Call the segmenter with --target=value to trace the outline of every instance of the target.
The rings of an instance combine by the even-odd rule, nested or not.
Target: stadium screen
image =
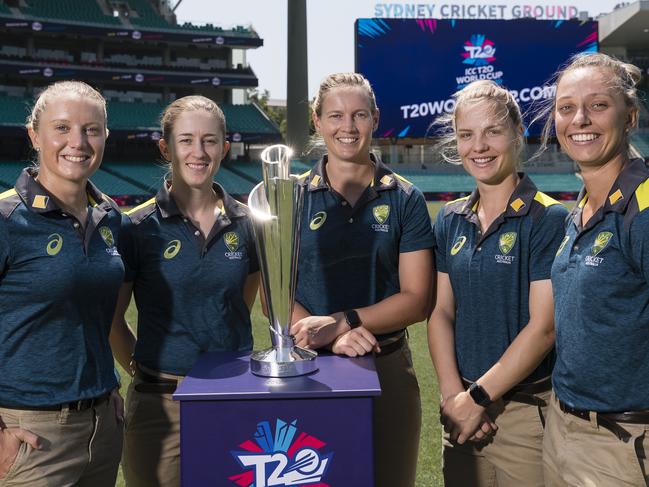
[[[379,127],[374,136],[383,138],[422,137],[434,135],[434,129],[429,129],[431,122],[440,115],[453,109],[454,105],[452,94],[475,79],[491,79],[513,91],[524,113],[530,108],[531,104],[553,96],[555,88],[546,84],[559,66],[575,53],[597,51],[597,22],[527,20],[444,20],[422,19],[358,19],[355,24],[356,48],[356,71],[366,76],[374,88],[381,114]],[[528,135],[540,134],[540,126],[528,127]]]

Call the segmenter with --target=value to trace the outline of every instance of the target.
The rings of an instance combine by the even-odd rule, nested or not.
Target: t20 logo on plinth
[[[240,450],[232,450],[232,454],[244,471],[243,473],[230,476],[229,480],[242,487],[269,487],[278,486],[329,487],[323,481],[333,456],[333,452],[324,453],[320,450],[326,446],[325,442],[304,432],[297,433],[297,419],[289,423],[277,418],[274,433],[269,421],[259,423],[253,438],[245,441],[239,445]]]

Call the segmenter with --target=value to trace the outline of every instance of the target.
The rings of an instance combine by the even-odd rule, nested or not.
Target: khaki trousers
[[[180,483],[180,404],[172,399],[172,394],[138,392],[134,388],[143,381],[136,375],[128,390],[126,404],[124,447],[122,462],[124,478],[127,487],[178,487]],[[151,375],[167,378],[182,379],[182,377],[147,371]]]
[[[560,410],[558,401],[553,394],[546,424],[546,431],[543,446],[543,458],[546,486],[551,487],[575,486],[584,487],[596,487],[645,486],[649,485],[648,468],[646,453],[649,449],[649,440],[646,433],[649,425],[639,424],[617,423],[631,435],[628,441],[621,440],[612,432],[598,424],[596,414],[592,412],[590,421],[576,417]]]
[[[412,361],[411,353],[406,341],[403,346],[390,354],[376,357],[376,367],[382,391],[382,395],[374,399],[374,459],[375,487],[413,487],[415,483],[421,423],[421,413],[420,392]]]
[[[543,421],[547,408],[514,401],[505,402],[501,399],[495,402],[487,408],[487,412],[497,425],[499,430],[485,442],[477,443],[469,441],[461,445],[450,441],[448,433],[443,433],[443,471],[445,487],[544,487],[542,459]],[[548,402],[550,397],[550,391],[534,395]]]
[[[0,487],[114,487],[122,448],[123,424],[117,420],[114,407],[107,401],[96,407],[82,411],[71,411],[65,408],[60,411],[34,411],[0,408],[0,417],[7,427],[19,427],[30,431],[41,438],[41,449],[35,450],[26,443],[22,444],[15,460],[7,475],[0,482]]]

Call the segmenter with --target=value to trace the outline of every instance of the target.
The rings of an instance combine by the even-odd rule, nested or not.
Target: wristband
[[[475,382],[471,384],[468,390],[469,394],[477,405],[484,407],[488,407],[492,402],[490,397],[488,393],[478,384]]]
[[[343,312],[345,319],[347,323],[350,327],[352,329],[359,327],[362,323],[358,314],[356,310],[352,309]]]

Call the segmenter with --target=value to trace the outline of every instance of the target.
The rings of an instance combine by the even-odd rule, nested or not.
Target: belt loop
[[[597,412],[591,411],[589,411],[589,420],[590,424],[593,429],[598,429],[599,425],[599,424],[597,416]]]
[[[69,404],[65,404],[61,409],[60,411],[59,418],[59,424],[65,424],[68,422],[70,410],[69,408]]]

